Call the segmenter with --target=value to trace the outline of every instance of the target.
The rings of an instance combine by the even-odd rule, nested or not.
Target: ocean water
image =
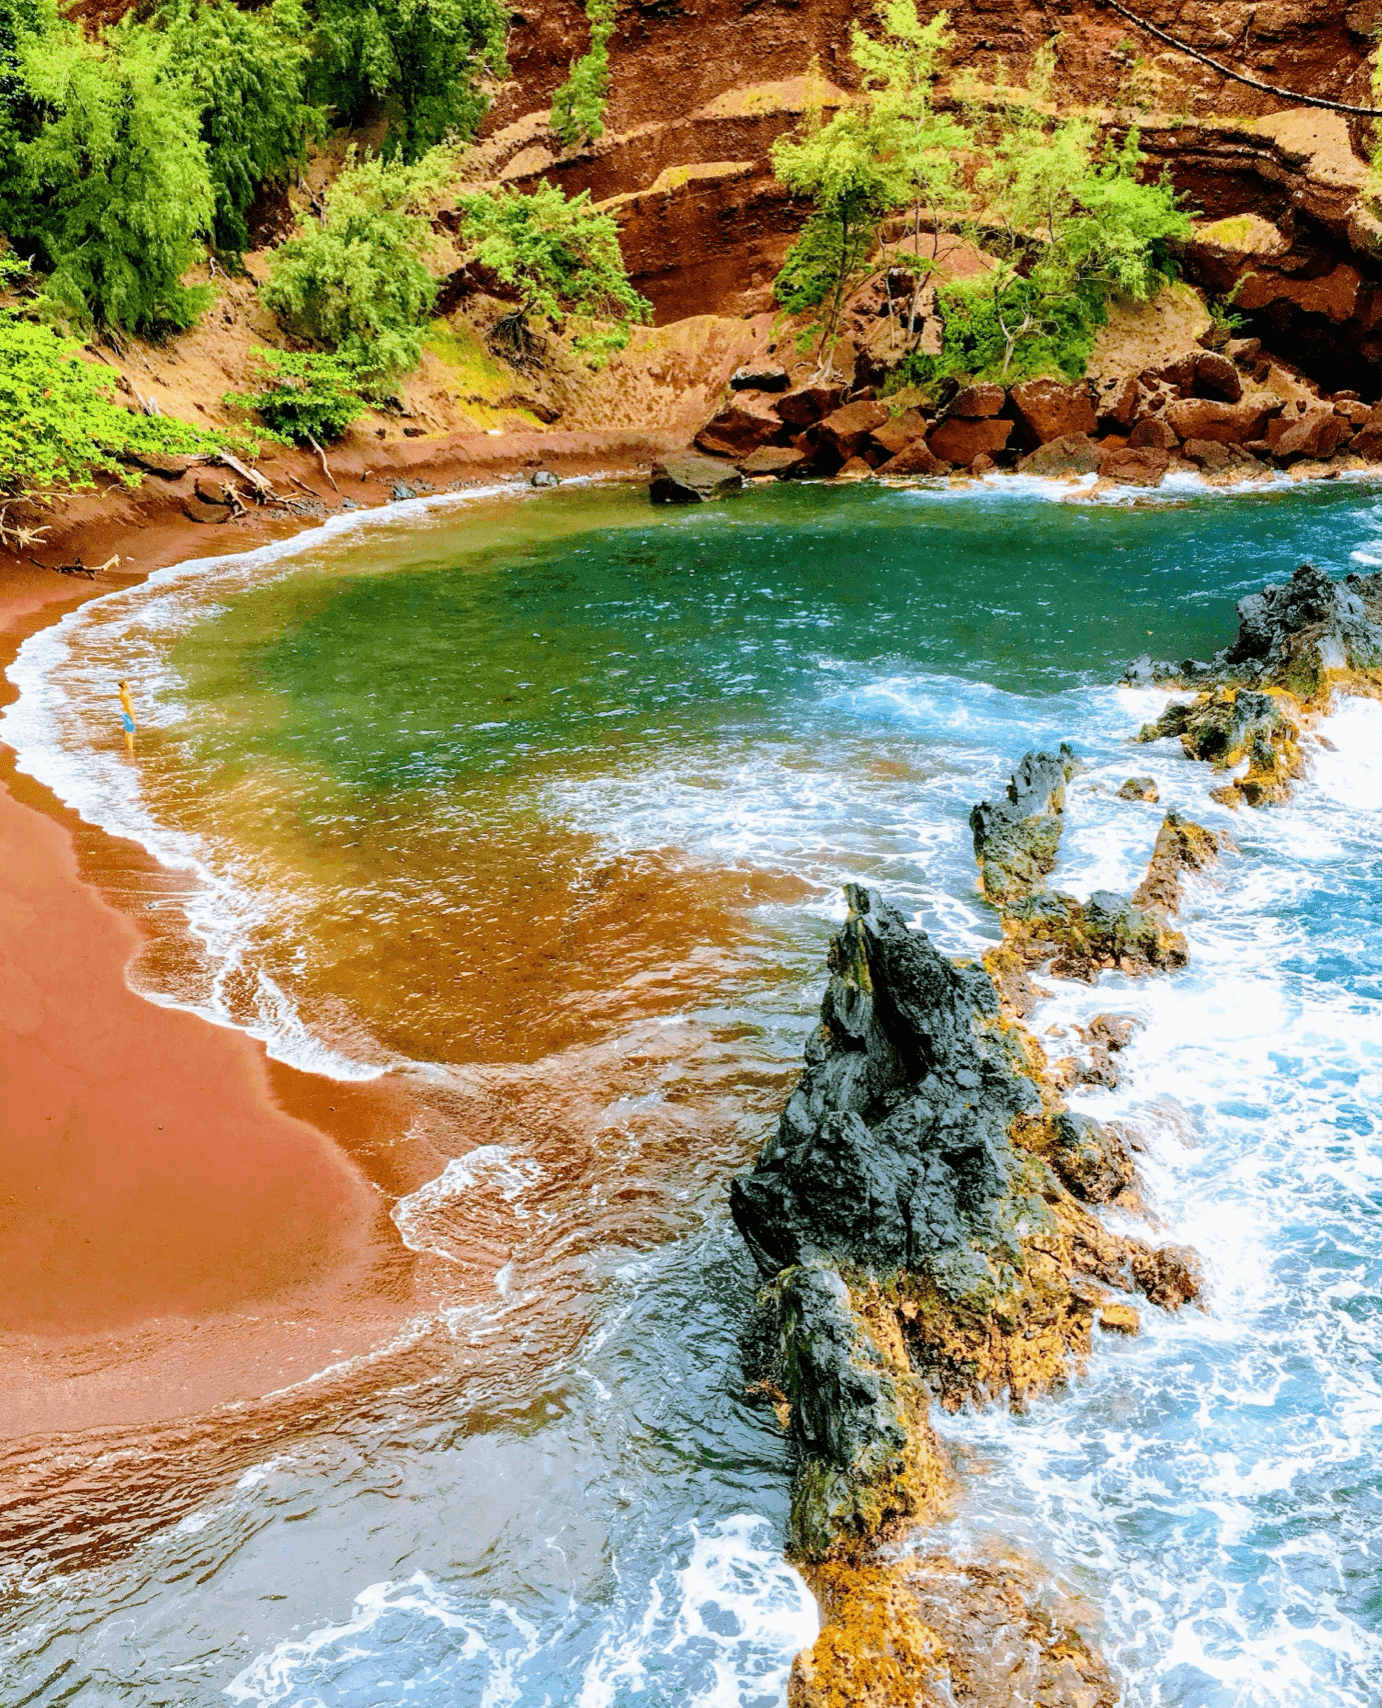
[[[174,569],[90,605],[24,646],[0,737],[87,820],[141,841],[183,880],[150,900],[138,989],[256,1033],[277,1057],[342,1078],[405,1077],[434,1169],[391,1204],[398,1239],[455,1281],[427,1320],[405,1326],[430,1357],[404,1377],[355,1374],[328,1413],[236,1451],[154,1518],[135,1493],[16,1537],[0,1601],[0,1699],[13,1704],[658,1705],[771,1708],[817,1620],[809,1592],[780,1556],[790,1465],[770,1417],[746,1404],[736,1359],[756,1280],[725,1214],[725,1185],[773,1124],[820,996],[823,951],[847,878],[879,885],[953,953],[978,951],[998,933],[976,891],[965,817],[1029,746],[1072,740],[1088,766],[1071,788],[1058,884],[1076,893],[1135,884],[1167,805],[1232,834],[1237,847],[1186,903],[1192,965],[1172,978],[1050,987],[1033,1023],[1058,1055],[1073,1022],[1113,1009],[1141,1020],[1116,1090],[1079,1094],[1077,1106],[1137,1125],[1157,1235],[1195,1245],[1211,1279],[1206,1311],[1143,1312],[1143,1335],[1099,1345],[1086,1378],[1018,1419],[995,1409],[942,1420],[966,1466],[964,1499],[941,1541],[961,1553],[1016,1543],[1102,1610],[1102,1643],[1134,1708],[1359,1707],[1382,1700],[1382,1388],[1377,1320],[1382,1219],[1382,704],[1349,701],[1322,725],[1307,780],[1287,807],[1235,815],[1208,798],[1215,778],[1168,743],[1127,746],[1167,696],[1113,685],[1131,655],[1205,656],[1233,632],[1232,602],[1308,558],[1338,573],[1377,557],[1382,509],[1366,484],[1209,495],[1188,484],[1139,502],[1072,503],[1032,481],[961,492],[775,487],[697,511],[653,511],[636,491],[598,486],[400,506],[261,552]],[[128,675],[143,722],[135,763],[122,751],[113,683]],[[139,1457],[164,1492],[180,1477],[172,1446],[151,1436]],[[1131,773],[1158,779],[1159,807],[1116,800]]]

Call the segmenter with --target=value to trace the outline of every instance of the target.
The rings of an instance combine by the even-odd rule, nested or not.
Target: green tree
[[[427,263],[436,243],[427,211],[430,200],[450,169],[450,156],[439,148],[410,165],[376,156],[351,160],[326,193],[322,217],[299,223],[298,234],[275,249],[261,297],[291,334],[328,346],[356,370],[367,389],[381,389],[420,361],[424,325],[436,298],[437,282]]]
[[[905,323],[919,341],[919,316],[925,281],[939,269],[943,237],[969,203],[964,168],[974,149],[974,139],[968,127],[948,113],[937,112],[932,93],[954,39],[944,11],[922,25],[914,0],[887,0],[878,8],[883,33],[875,39],[855,25],[852,34],[852,55],[861,71],[877,147],[896,164],[911,227],[909,252],[883,255],[882,265],[900,260],[916,280]]]
[[[820,324],[820,354],[831,345],[848,284],[858,275],[874,245],[882,217],[906,203],[907,169],[868,97],[844,106],[827,123],[818,109],[808,115],[802,135],[778,138],[770,154],[777,177],[795,194],[809,198],[814,205],[800,238],[788,253],[775,287],[778,300],[792,312],[827,305]]]
[[[342,357],[319,353],[258,349],[251,352],[264,380],[260,390],[251,394],[227,393],[224,400],[228,405],[258,414],[272,432],[302,445],[317,445],[336,439],[368,408],[360,392],[357,371]]]
[[[191,324],[210,293],[184,288],[181,279],[198,255],[197,238],[210,227],[213,203],[196,94],[172,64],[172,46],[167,36],[127,22],[96,43],[57,13],[56,0],[0,0],[0,225],[16,249],[46,273],[45,297],[57,311],[77,317],[138,330]]]
[[[615,0],[586,0],[586,14],[590,24],[590,46],[586,54],[570,63],[568,78],[555,92],[550,113],[551,128],[567,150],[586,140],[594,141],[604,133],[603,117],[609,89],[608,43],[613,33],[615,21]]]
[[[505,49],[508,13],[498,0],[317,0],[316,74],[313,87],[318,97],[336,108],[345,124],[357,129],[382,116],[390,122],[384,153],[411,163],[452,134],[465,140],[475,134],[489,103],[482,86],[486,78],[507,76]]]
[[[924,279],[940,269],[942,233],[965,237],[984,254],[988,267],[977,278],[940,285],[938,299],[943,327],[941,356],[910,358],[908,378],[1062,370],[1071,376],[1083,372],[1111,296],[1146,299],[1172,274],[1171,244],[1190,229],[1169,185],[1141,182],[1143,159],[1137,134],[1099,150],[1092,120],[1060,117],[1052,110],[1053,43],[1039,53],[1025,87],[996,89],[984,101],[970,100],[961,119],[936,110],[932,93],[951,39],[944,12],[922,26],[913,0],[883,0],[879,37],[854,29],[852,52],[861,72],[861,92],[826,124],[815,114],[800,137],[780,140],[771,151],[779,179],[813,201],[813,210],[778,279],[777,297],[792,312],[828,302],[821,328],[823,353],[834,333],[845,295],[875,268],[904,262],[916,276],[909,324],[915,329]],[[876,244],[884,216],[907,210],[908,248]]]
[[[951,288],[945,295],[948,339],[972,366],[1007,378],[1014,368],[1060,370],[1072,376],[1083,373],[1111,297],[1146,301],[1174,271],[1170,243],[1189,234],[1190,224],[1168,182],[1141,183],[1142,152],[1135,129],[1121,145],[1099,149],[1094,122],[1086,118],[1052,119],[1027,101],[1010,101],[992,111],[985,130],[985,163],[975,175],[984,214],[972,233],[993,262],[984,277]]]
[[[200,105],[200,133],[205,145],[215,203],[213,235],[219,249],[237,255],[249,245],[245,216],[263,184],[283,181],[302,159],[308,139],[322,130],[322,114],[304,100],[310,26],[298,0],[278,0],[257,11],[243,11],[227,0],[175,0],[155,21],[169,36],[174,66],[190,80]]]
[[[586,346],[596,352],[626,343],[629,322],[651,319],[651,306],[629,283],[613,217],[592,208],[588,190],[568,200],[559,189],[544,180],[530,196],[511,190],[478,193],[460,198],[461,235],[469,254],[519,293],[518,305],[495,328],[498,340],[526,350],[530,321],[541,318],[560,330],[569,314],[586,321],[605,323],[603,332],[592,327],[584,335]]]
[[[96,471],[112,472],[131,484],[140,477],[119,460],[130,451],[197,452],[213,448],[216,438],[168,417],[137,415],[113,400],[116,377],[109,368],[81,359],[80,345],[45,326],[24,321],[12,305],[0,304],[0,494],[15,495],[91,485]],[[0,252],[0,291],[12,284],[25,270],[10,257]]]

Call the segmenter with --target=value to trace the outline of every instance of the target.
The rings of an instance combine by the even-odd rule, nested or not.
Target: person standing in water
[[[118,685],[120,702],[122,707],[124,742],[128,752],[134,753],[136,725],[133,712],[133,706],[127,681],[122,679]]]

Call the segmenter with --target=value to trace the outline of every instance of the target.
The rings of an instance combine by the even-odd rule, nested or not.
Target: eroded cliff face
[[[806,212],[773,179],[767,151],[815,99],[828,104],[856,82],[848,44],[853,24],[871,27],[876,15],[866,0],[644,0],[621,6],[610,51],[611,89],[605,137],[565,154],[545,125],[551,94],[589,37],[577,0],[534,0],[515,13],[509,49],[514,78],[498,92],[487,129],[482,172],[528,189],[543,176],[611,203],[621,222],[629,270],[663,322],[692,314],[743,314],[771,307],[770,284]],[[1167,169],[1201,226],[1183,259],[1186,276],[1216,296],[1232,292],[1253,336],[1333,390],[1352,386],[1370,400],[1382,393],[1382,228],[1363,202],[1371,124],[1247,88],[1156,41],[1095,0],[1052,7],[960,0],[947,8],[955,35],[954,68],[984,83],[1024,72],[1039,46],[1057,35],[1057,95],[1063,102],[1098,109],[1113,130],[1139,122],[1151,172]],[[1371,0],[1277,0],[1268,4],[1152,0],[1133,10],[1186,44],[1264,82],[1351,104],[1370,105],[1368,55],[1382,9]]]

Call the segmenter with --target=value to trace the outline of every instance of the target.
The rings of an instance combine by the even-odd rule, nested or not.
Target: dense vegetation
[[[507,11],[495,0],[316,0],[317,29],[313,84],[319,98],[350,128],[360,128],[382,117],[389,121],[384,153],[412,163],[449,135],[466,138],[474,135],[488,104],[480,86],[484,78],[506,75],[505,42]]]
[[[261,349],[252,352],[262,380],[261,389],[251,394],[226,393],[225,403],[257,415],[274,435],[301,445],[320,445],[338,438],[366,409],[358,372],[350,361],[329,354]]]
[[[425,324],[436,298],[437,281],[426,262],[436,243],[426,209],[450,166],[447,151],[438,148],[411,164],[375,156],[349,162],[327,191],[321,216],[300,222],[298,233],[275,250],[261,298],[292,334],[327,346],[346,359],[373,389],[383,388],[419,361]]]
[[[122,459],[132,452],[195,452],[211,448],[214,438],[169,418],[134,413],[114,401],[116,378],[110,369],[80,359],[80,345],[45,326],[23,321],[13,309],[0,306],[0,494],[7,495],[62,486],[90,485],[94,471],[112,472],[126,479],[136,478]],[[0,253],[0,288],[16,282],[24,269]]]
[[[559,189],[544,181],[530,196],[513,191],[465,196],[459,202],[463,234],[475,258],[518,294],[517,306],[497,329],[500,337],[522,352],[533,320],[543,320],[560,329],[570,314],[585,322],[576,341],[596,356],[627,341],[629,321],[650,319],[652,307],[628,283],[613,217],[591,208],[588,190],[568,200]]]
[[[1099,146],[1094,123],[1083,117],[1059,118],[1050,102],[1053,56],[1045,52],[1025,85],[974,92],[954,114],[938,111],[933,93],[950,41],[945,13],[922,26],[913,0],[885,0],[878,39],[855,27],[851,49],[861,72],[862,92],[827,121],[815,113],[801,136],[781,139],[773,148],[774,168],[787,187],[811,200],[812,212],[777,281],[777,298],[791,311],[822,309],[812,330],[827,353],[846,297],[872,274],[892,267],[914,281],[901,321],[914,337],[907,377],[923,380],[954,374],[1009,377],[1036,372],[1083,373],[1111,296],[1146,299],[1171,275],[1170,241],[1188,233],[1189,222],[1168,185],[1141,182],[1142,157],[1135,131],[1120,148]],[[961,238],[983,254],[985,269],[963,281],[938,279],[945,248]],[[929,283],[942,326],[940,355],[920,353],[920,309]]]
[[[112,397],[113,375],[80,357],[70,332],[159,336],[191,326],[217,293],[216,269],[236,270],[267,214],[281,221],[285,193],[332,128],[370,129],[378,151],[347,150],[344,166],[272,254],[260,295],[289,338],[317,349],[256,352],[260,389],[227,396],[281,437],[308,444],[333,438],[418,362],[441,277],[463,258],[434,222],[486,109],[488,81],[504,75],[508,13],[499,0],[281,0],[242,9],[231,0],[146,0],[116,26],[87,34],[50,0],[0,0],[0,300],[3,428],[0,492],[80,484],[132,447],[194,449],[211,442],[195,429],[135,412]],[[540,325],[568,331],[594,364],[650,311],[627,281],[613,220],[544,183],[533,195],[473,193],[460,199],[459,246],[493,272],[516,300],[495,331],[512,353],[533,355]],[[614,0],[586,0],[592,41],[554,102],[554,123],[571,145],[601,134]]]
[[[166,0],[91,38],[59,12],[57,0],[0,0],[0,233],[45,276],[45,305],[54,315],[142,332],[190,325],[209,295],[182,282],[208,240],[233,257],[249,244],[248,217],[257,195],[295,170],[310,139],[334,124],[362,125],[385,121],[383,154],[411,164],[443,137],[471,137],[485,112],[484,78],[503,74],[506,13],[497,0],[284,0],[256,10],[240,10],[229,0]]]

